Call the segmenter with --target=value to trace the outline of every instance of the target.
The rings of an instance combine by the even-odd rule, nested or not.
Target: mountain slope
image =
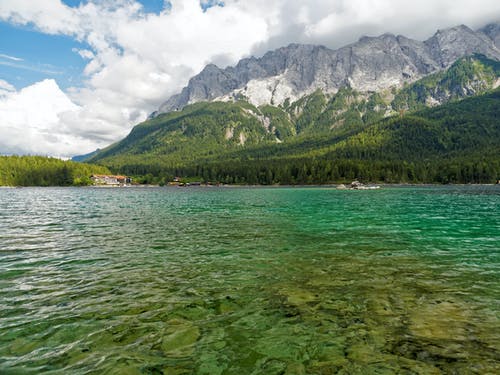
[[[222,152],[227,149],[265,142],[276,143],[275,131],[284,134],[291,131],[291,124],[285,119],[284,126],[274,125],[272,129],[268,129],[270,119],[262,115],[260,110],[246,102],[241,101],[233,103],[198,103],[188,106],[182,111],[169,113],[137,125],[125,139],[103,150],[89,160],[99,161],[111,159],[121,155],[129,157],[138,157],[153,160],[158,157],[171,160],[190,160],[195,156],[209,155]],[[285,129],[286,125],[290,129]]]
[[[72,157],[71,160],[77,162],[82,162],[88,159],[89,159],[98,153],[99,153],[100,149],[99,148],[87,154],[77,155]]]
[[[306,132],[289,138],[286,142],[277,143],[270,138],[271,133],[255,131],[252,139],[265,138],[259,142],[250,142],[243,147],[237,140],[228,140],[225,146],[201,143],[202,138],[183,138],[181,130],[186,132],[188,123],[193,124],[195,133],[216,118],[220,119],[224,116],[235,124],[243,119],[249,121],[238,126],[266,129],[257,119],[243,116],[244,109],[251,108],[248,103],[215,103],[199,103],[188,107],[183,111],[164,115],[137,127],[128,138],[107,150],[94,160],[116,170],[133,175],[154,174],[160,179],[169,180],[175,175],[196,177],[200,179],[233,183],[322,183],[346,181],[357,178],[374,181],[395,182],[493,182],[500,177],[500,122],[500,88],[490,93],[418,111],[411,114],[396,115],[361,126],[341,126],[326,132]],[[170,136],[172,131],[179,137],[176,142],[161,146],[160,142],[150,145],[163,132],[164,136]],[[209,122],[204,116],[211,111],[214,117]],[[218,111],[212,106],[223,106],[223,114]],[[169,153],[160,152],[163,147],[171,148]],[[199,122],[189,122],[198,115]],[[148,147],[148,151],[141,150],[142,145]],[[182,118],[185,111],[190,112]],[[325,104],[319,99],[319,105]]]
[[[489,89],[498,87],[500,84],[500,62],[486,58],[484,55],[475,55],[460,59],[451,65],[449,69],[430,75],[410,85],[405,87],[397,93],[391,104],[395,110],[410,110],[419,109],[428,106],[436,106],[447,102],[451,100],[455,100],[479,94]]]
[[[236,98],[245,98],[257,107],[264,104],[279,105],[288,101],[293,102],[318,90],[328,94],[336,93],[339,89],[348,87],[360,92],[380,91],[416,81],[427,75],[447,68],[459,58],[477,53],[500,61],[500,51],[498,45],[498,24],[492,24],[476,32],[463,25],[440,31],[424,42],[390,34],[385,34],[378,37],[363,37],[357,42],[337,50],[332,50],[322,46],[292,44],[267,53],[260,58],[251,57],[240,61],[236,66],[221,69],[212,64],[205,67],[198,75],[194,76],[180,93],[168,99],[153,116],[163,113],[179,110],[190,104],[202,101],[229,100]]]
[[[409,161],[423,161],[435,158],[450,158],[466,156],[488,156],[500,158],[500,145],[498,141],[500,137],[500,89],[492,93],[417,112],[409,116],[386,119],[369,127],[347,139],[336,144],[330,156],[338,158],[347,157],[358,159],[396,160],[401,159]]]
[[[257,107],[243,100],[232,102],[204,102],[190,105],[181,110],[161,115],[136,126],[125,139],[93,155],[87,160],[108,162],[122,155],[127,159],[134,159],[153,162],[159,158],[164,161],[179,162],[217,155],[225,152],[262,144],[276,145],[282,142],[289,143],[295,138],[314,137],[318,136],[327,137],[352,133],[388,116],[411,111],[484,92],[499,85],[500,63],[480,55],[459,60],[448,69],[428,76],[397,91],[389,91],[381,93],[362,93],[349,88],[342,88],[336,94],[328,95],[319,90],[291,104],[286,102],[281,106],[264,105]]]
[[[180,174],[201,176],[205,179],[219,180],[230,183],[297,184],[344,182],[359,178],[365,181],[388,182],[466,183],[493,183],[500,178],[500,146],[498,142],[500,135],[500,89],[491,93],[417,112],[410,116],[387,118],[352,134],[338,134],[329,138],[313,137],[306,139],[297,138],[289,143],[272,146],[264,145],[238,151],[215,158],[198,161],[175,170]]]
[[[500,49],[500,23],[492,23],[488,25],[487,25],[479,30],[479,31],[483,33],[494,42],[495,46],[499,49]]]

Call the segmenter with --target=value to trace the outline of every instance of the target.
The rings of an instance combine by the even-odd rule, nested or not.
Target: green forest
[[[403,183],[495,183],[500,177],[500,89],[487,94],[449,103],[438,107],[425,109],[402,115],[395,115],[364,126],[343,126],[332,131],[300,135],[282,143],[264,142],[243,146],[207,148],[191,146],[166,153],[146,151],[137,153],[127,152],[118,153],[100,161],[114,171],[135,176],[145,183],[166,183],[175,176],[190,177],[199,181],[238,184],[319,184],[347,182],[357,179],[368,182]],[[138,141],[128,140],[128,147],[134,147],[144,141],[144,134]],[[157,144],[157,148],[173,146]],[[189,145],[190,139],[184,142]]]
[[[90,176],[93,174],[109,174],[110,172],[107,167],[69,161],[65,161],[60,159],[40,156],[0,156],[0,186],[83,186],[91,184]]]

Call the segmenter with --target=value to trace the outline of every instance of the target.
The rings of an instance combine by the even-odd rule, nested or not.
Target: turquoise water
[[[40,188],[0,189],[0,374],[438,374],[500,374],[500,187],[491,186],[465,187],[394,187],[371,191],[342,191],[325,188],[132,188],[115,189],[77,188]]]

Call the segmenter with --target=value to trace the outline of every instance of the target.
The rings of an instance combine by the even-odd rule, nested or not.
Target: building
[[[132,180],[131,178],[127,176],[115,175],[93,175],[92,174],[91,179],[95,185],[121,186],[129,184],[131,184]]]

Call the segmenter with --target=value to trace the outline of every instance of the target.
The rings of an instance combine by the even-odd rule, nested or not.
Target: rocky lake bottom
[[[431,374],[500,374],[500,188],[496,186],[449,186],[445,187],[387,187],[374,191],[343,191],[327,188],[156,188],[146,189],[42,188],[0,189],[0,372],[4,374]]]

